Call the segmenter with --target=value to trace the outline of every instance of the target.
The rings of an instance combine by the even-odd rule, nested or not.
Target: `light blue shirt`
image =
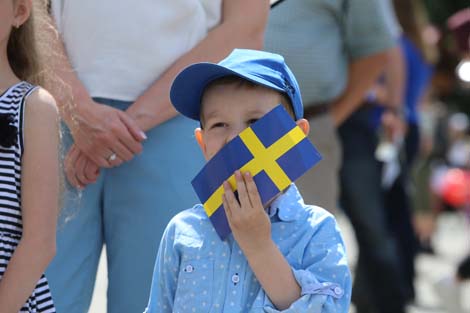
[[[265,36],[265,50],[283,55],[287,63],[297,79],[301,90],[304,106],[309,106],[332,102],[345,91],[348,80],[349,66],[351,62],[386,50],[396,45],[394,38],[398,37],[399,29],[390,0],[286,0],[271,10]]]
[[[202,313],[212,312],[241,313],[282,312],[276,309],[261,287],[238,245],[231,234],[225,241],[221,241],[201,205],[197,205],[191,209],[183,211],[173,218],[166,229],[158,252],[147,313],[189,313],[193,312]],[[348,313],[351,291],[351,278],[342,237],[334,217],[320,207],[305,205],[302,198],[295,185],[291,185],[286,191],[273,202],[268,210],[272,224],[272,238],[286,258],[301,289],[301,297],[283,312]]]

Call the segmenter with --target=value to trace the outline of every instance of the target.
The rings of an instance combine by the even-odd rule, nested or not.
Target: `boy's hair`
[[[47,0],[33,0],[30,16],[26,22],[17,28],[13,28],[10,34],[7,45],[7,57],[10,65],[14,73],[19,79],[24,80],[36,85],[44,85],[46,82],[46,73],[45,66],[47,57],[47,51],[50,51],[50,42],[47,38],[47,32],[45,32],[46,27],[50,26],[49,21],[49,17],[47,13]],[[18,0],[12,0],[14,3]]]
[[[281,99],[281,103],[286,110],[295,121],[295,116],[291,101],[289,97],[284,93],[252,82],[235,75],[230,75],[220,78],[216,79],[208,84],[204,90],[203,94],[201,98],[201,107],[203,106],[203,102],[205,94],[211,89],[215,87],[230,85],[236,85],[241,88],[254,89],[256,88],[263,89],[269,92],[277,93]],[[204,120],[202,115],[202,111],[201,109],[200,120],[200,124],[202,130],[203,128]]]

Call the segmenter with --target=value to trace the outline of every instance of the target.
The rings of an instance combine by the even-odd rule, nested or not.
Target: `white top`
[[[125,0],[52,0],[52,11],[65,45],[69,60],[92,97],[100,97],[128,101],[133,101],[147,89],[167,68],[204,38],[210,29],[220,23],[222,0],[141,0],[137,1]]]

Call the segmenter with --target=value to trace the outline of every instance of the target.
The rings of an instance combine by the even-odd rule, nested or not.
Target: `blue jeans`
[[[65,196],[57,233],[57,254],[47,271],[53,296],[58,312],[77,313],[87,312],[91,301],[98,263],[102,247],[106,246],[108,269],[108,312],[115,313],[143,312],[148,301],[155,258],[163,231],[172,216],[198,202],[190,182],[205,163],[193,135],[197,123],[182,117],[177,117],[147,132],[148,139],[143,143],[143,152],[130,161],[116,168],[102,169],[98,181],[88,186],[81,193],[67,184]],[[132,103],[106,99],[95,99],[96,101],[124,110]],[[66,128],[63,132],[63,145],[65,154],[73,141],[69,132]]]
[[[358,308],[358,312],[404,313],[404,294],[400,273],[400,269],[395,242],[388,225],[381,181],[381,165],[375,158],[375,151],[378,141],[375,130],[370,123],[370,109],[361,109],[344,122],[339,131],[343,149],[343,163],[340,171],[341,191],[340,205],[350,219],[356,235],[359,248],[359,254],[353,291],[353,301]]]

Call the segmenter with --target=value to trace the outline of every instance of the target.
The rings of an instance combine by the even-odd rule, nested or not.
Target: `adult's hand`
[[[382,126],[386,137],[389,141],[394,142],[401,141],[405,137],[407,130],[407,124],[405,119],[403,115],[398,112],[391,110],[386,110],[383,114],[381,120]]]
[[[79,149],[84,154],[99,167],[111,167],[119,165],[121,161],[128,161],[132,159],[134,155],[142,151],[142,141],[147,138],[144,133],[127,113],[115,108],[94,102],[91,98],[85,102],[81,102],[74,111],[69,125],[75,143]]]
[[[99,167],[84,154],[80,151],[76,145],[72,145],[66,157],[64,162],[65,172],[67,179],[71,185],[77,188],[83,189],[87,185],[96,182],[100,172]]]
[[[51,86],[53,95],[57,100],[61,116],[70,128],[75,142],[82,152],[100,167],[112,167],[117,159],[128,161],[137,153],[142,151],[141,141],[145,139],[145,135],[142,130],[130,116],[122,111],[93,101],[84,85],[79,79],[69,61],[63,44],[54,27],[48,27],[42,30],[51,36],[51,44],[59,57],[51,59],[53,68],[64,83]]]

